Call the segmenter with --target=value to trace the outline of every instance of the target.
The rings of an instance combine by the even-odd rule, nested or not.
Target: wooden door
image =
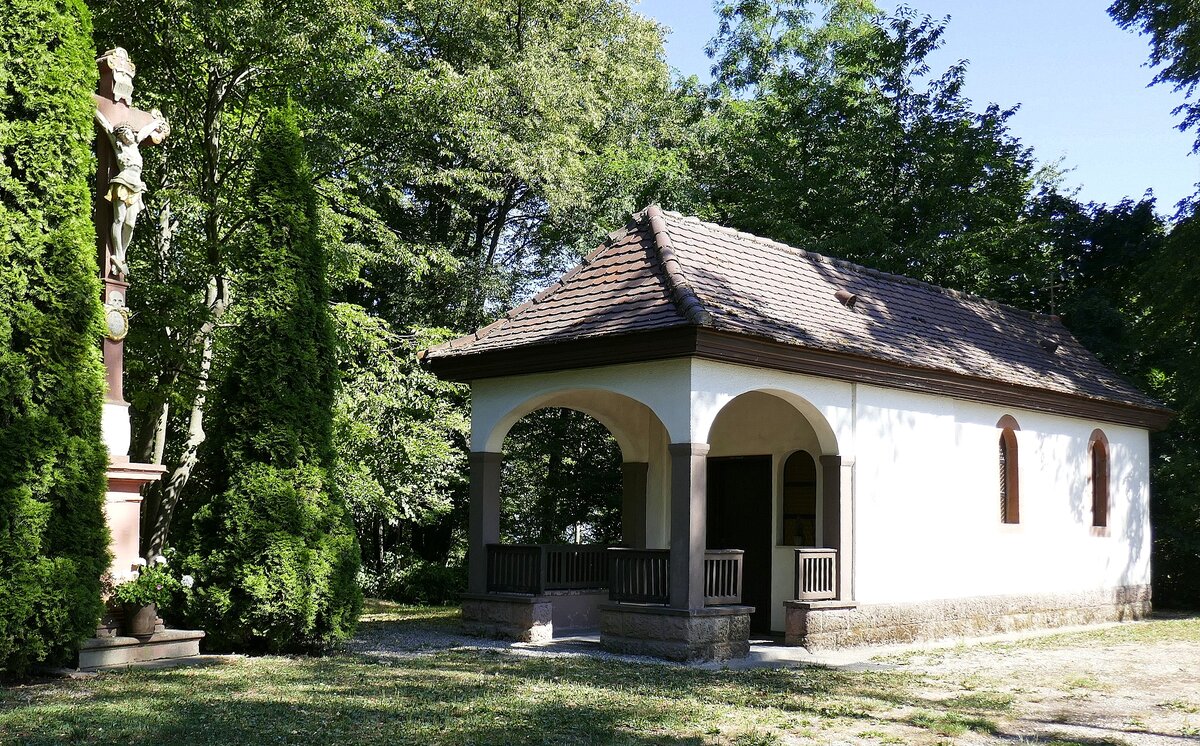
[[[772,516],[772,457],[766,455],[712,458],[707,461],[707,548],[712,549],[740,549],[744,551],[742,601],[756,608],[751,617],[751,632],[764,633],[770,631],[772,544],[773,537]]]

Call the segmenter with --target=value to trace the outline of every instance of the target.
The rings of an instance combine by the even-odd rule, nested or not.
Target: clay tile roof
[[[650,206],[546,290],[486,328],[427,350],[426,361],[561,342],[686,326],[769,340],[794,346],[1074,396],[1157,410],[1164,407],[1106,368],[1074,339],[1058,319],[816,254]],[[840,289],[857,297],[851,308],[834,296]]]

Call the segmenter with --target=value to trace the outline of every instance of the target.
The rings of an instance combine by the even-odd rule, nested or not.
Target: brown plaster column
[[[500,482],[502,455],[495,452],[471,452],[469,456],[470,472],[469,506],[468,591],[472,593],[485,593],[487,582],[487,544],[499,543]]]
[[[671,527],[670,550],[670,607],[684,609],[704,608],[703,562],[706,545],[706,528],[707,454],[710,446],[705,443],[675,443],[668,446],[671,459]]]
[[[854,599],[854,590],[852,586],[853,568],[853,509],[852,505],[853,485],[853,459],[845,460],[839,455],[820,456],[822,474],[823,542],[824,546],[838,549],[837,599],[849,602]]]
[[[648,462],[623,462],[622,467],[622,542],[624,546],[632,548],[646,548],[647,517],[646,516]]]

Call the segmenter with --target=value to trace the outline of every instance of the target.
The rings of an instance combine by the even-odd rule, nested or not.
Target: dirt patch
[[[1006,643],[913,652],[877,659],[921,676],[926,683],[921,694],[931,700],[944,700],[953,712],[955,696],[970,706],[972,693],[980,702],[992,702],[994,733],[968,733],[954,743],[1058,743],[1146,745],[1200,743],[1200,623],[1195,620],[1156,620],[1099,630]]]

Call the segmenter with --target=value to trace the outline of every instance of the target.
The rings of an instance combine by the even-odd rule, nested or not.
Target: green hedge
[[[238,307],[229,353],[202,458],[207,499],[185,522],[180,547],[185,557],[182,569],[194,575],[197,583],[184,613],[209,633],[209,645],[226,649],[281,651],[319,648],[352,634],[363,598],[356,582],[360,559],[351,517],[333,479],[332,414],[337,382],[334,333],[328,311],[325,250],[319,239],[317,198],[294,115],[285,110],[268,116],[250,189],[254,222],[232,259],[237,271]]]
[[[89,14],[81,0],[7,0],[0,16],[0,569],[0,666],[9,673],[21,674],[33,663],[69,660],[79,642],[93,635],[102,610],[99,579],[109,563],[108,532],[103,514],[107,453],[100,434],[104,379],[99,353],[102,315],[89,187],[93,166],[92,98],[97,78]]]

